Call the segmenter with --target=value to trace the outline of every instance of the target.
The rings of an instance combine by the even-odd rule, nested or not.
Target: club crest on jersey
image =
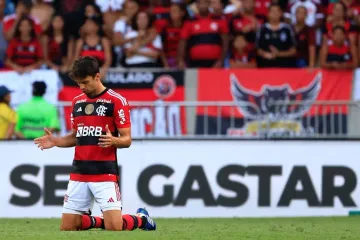
[[[85,112],[88,116],[89,115],[94,111],[94,105],[92,104],[88,104],[85,108]]]
[[[105,105],[100,105],[96,110],[97,115],[100,116],[105,116],[107,108],[108,107],[103,106]]]

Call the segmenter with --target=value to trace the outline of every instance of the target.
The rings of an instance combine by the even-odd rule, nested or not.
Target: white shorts
[[[63,213],[74,214],[79,214],[81,215],[92,210],[93,205],[95,200],[100,207],[101,211],[116,210],[122,210],[121,196],[118,183],[112,182],[81,182],[69,180],[68,187],[64,198]]]

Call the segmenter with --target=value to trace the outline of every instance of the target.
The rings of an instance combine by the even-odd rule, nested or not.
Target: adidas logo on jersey
[[[82,111],[82,107],[79,107],[77,111],[77,112],[81,112]]]

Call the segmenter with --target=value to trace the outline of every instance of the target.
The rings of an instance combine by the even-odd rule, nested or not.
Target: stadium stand
[[[256,71],[261,71],[265,68],[285,69],[290,68],[296,71],[317,71],[320,67],[332,71],[350,71],[358,67],[359,49],[360,4],[354,0],[331,1],[327,0],[245,0],[111,0],[0,0],[0,17],[2,21],[0,36],[0,63],[1,71],[15,73],[24,76],[29,73],[34,74],[38,71],[54,70],[60,75],[58,87],[53,87],[54,91],[58,91],[60,102],[66,102],[73,96],[71,83],[66,74],[73,59],[79,56],[94,56],[100,62],[102,78],[105,82],[112,83],[130,81],[132,74],[124,72],[119,74],[120,70],[152,69],[150,75],[154,78],[157,69],[182,75],[182,83],[176,82],[177,86],[191,85],[179,71],[194,68],[224,68],[236,71],[240,69]],[[166,89],[171,90],[171,81],[164,80],[161,86],[155,85],[151,87],[163,96],[167,94]],[[0,125],[13,127],[5,111],[0,113]],[[159,98],[151,97],[142,99],[134,97],[133,101],[144,102],[153,102]],[[10,93],[5,91],[0,100],[4,105],[8,103]],[[222,134],[230,130],[216,130],[222,127],[215,124],[215,133]],[[14,138],[15,134],[6,132],[0,138]],[[132,88],[127,86],[114,86],[120,90]],[[193,130],[203,134],[206,128],[201,124],[203,130]],[[63,109],[59,114],[68,115],[67,109]],[[174,100],[181,101],[190,99],[183,97]],[[141,71],[135,78],[141,79],[140,74],[147,74]],[[339,97],[331,100],[351,100]],[[12,88],[2,80],[0,84]],[[212,99],[217,102],[230,99]],[[16,103],[10,106],[16,111]],[[292,100],[305,100],[300,97]],[[261,86],[267,85],[266,79]],[[17,92],[22,87],[16,86]],[[348,132],[335,130],[331,132]],[[26,102],[29,98],[18,103]],[[6,111],[8,116],[11,111]],[[148,126],[145,131],[150,131]]]

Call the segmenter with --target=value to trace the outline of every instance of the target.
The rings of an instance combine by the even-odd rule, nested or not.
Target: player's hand
[[[34,139],[35,144],[42,150],[47,149],[49,149],[55,146],[55,138],[50,131],[46,128],[44,128],[45,134],[44,136]]]
[[[100,136],[98,145],[101,147],[108,148],[106,147],[111,147],[115,145],[114,137],[112,136],[111,132],[108,127],[108,125],[106,125],[106,135],[102,135]]]

